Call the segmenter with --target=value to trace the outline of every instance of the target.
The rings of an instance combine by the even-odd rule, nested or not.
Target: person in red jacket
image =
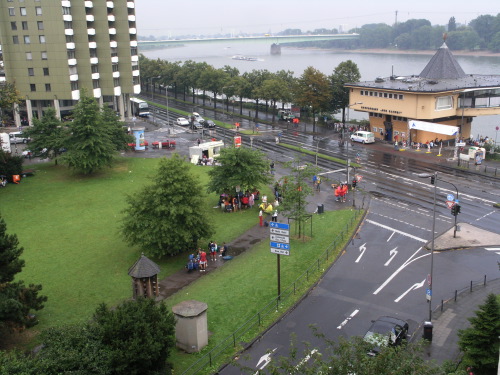
[[[340,201],[341,197],[341,192],[342,190],[341,185],[339,185],[334,188],[335,201]]]
[[[348,191],[348,187],[347,182],[346,184],[342,184],[341,193],[341,200],[342,202],[346,202],[346,198]]]
[[[200,249],[199,250],[199,255],[200,261],[199,259],[200,272],[206,272],[207,262],[207,256],[206,252]]]

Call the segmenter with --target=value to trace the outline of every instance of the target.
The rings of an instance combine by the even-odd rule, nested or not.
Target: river
[[[257,69],[266,69],[272,72],[283,70],[291,70],[297,78],[308,66],[312,66],[325,74],[330,75],[338,64],[347,60],[351,60],[356,63],[360,71],[362,81],[373,81],[377,76],[404,75],[419,75],[433,55],[421,54],[407,54],[389,53],[385,54],[336,51],[282,48],[282,55],[270,55],[270,46],[266,44],[245,42],[236,43],[222,42],[202,44],[188,44],[182,47],[150,50],[140,50],[149,59],[164,59],[170,62],[192,60],[198,62],[205,62],[217,68],[221,68],[226,65],[238,68],[241,73]],[[467,74],[500,74],[500,57],[494,56],[465,56],[455,55],[456,59]],[[496,126],[500,126],[500,115],[478,117],[473,120],[472,133],[473,137],[482,136],[488,136],[494,140],[497,135]],[[240,55],[256,57],[257,61],[232,60],[233,55]],[[367,114],[351,111],[350,117],[354,119],[367,119]]]

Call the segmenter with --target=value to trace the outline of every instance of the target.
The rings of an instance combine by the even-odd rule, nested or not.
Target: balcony
[[[68,14],[64,14],[63,17],[63,21],[68,21],[68,22],[72,21],[72,15]]]
[[[108,15],[108,22],[115,22],[116,18],[114,15]]]
[[[113,48],[117,48],[118,45],[117,41],[110,41],[110,47]]]
[[[135,3],[132,1],[128,1],[127,3],[127,7],[133,9],[135,8]]]
[[[100,73],[92,73],[91,77],[92,77],[93,80],[96,80],[100,78]]]
[[[71,98],[72,100],[76,100],[76,101],[80,100],[80,91],[78,90],[73,90],[71,93]]]
[[[79,77],[78,78],[78,74],[71,74],[69,78],[70,78],[70,81],[75,82],[73,81],[78,81]]]
[[[84,3],[86,8],[93,8],[93,1],[90,1],[86,0]]]
[[[96,57],[91,57],[90,59],[90,63],[93,64],[98,64],[98,58]]]
[[[89,48],[92,49],[96,49],[97,47],[97,43],[95,42],[89,42]]]
[[[139,61],[139,57],[138,55],[135,55],[131,56],[131,61],[133,62],[137,62]]]
[[[118,87],[114,87],[114,96],[120,96],[121,94],[121,88],[119,85]]]
[[[70,36],[74,35],[74,30],[72,29],[65,29],[65,34],[66,36]]]
[[[134,15],[128,15],[128,21],[133,22],[137,21],[136,20],[136,16]]]
[[[109,30],[109,34],[112,35],[116,35],[116,28],[110,28]]]
[[[118,63],[119,61],[119,57],[117,56],[112,56],[111,58],[111,62],[114,63]]]
[[[86,15],[86,21],[89,22],[94,22],[95,18],[94,15],[90,14],[91,15]]]
[[[138,42],[134,40],[131,40],[130,42],[130,46],[132,47],[136,47],[138,46]]]
[[[137,33],[137,29],[135,28],[129,28],[129,34],[136,35]]]
[[[114,2],[112,1],[107,1],[106,4],[107,8],[114,8]]]
[[[75,49],[75,43],[73,42],[68,42],[67,44],[66,42],[66,47],[68,50],[72,50]]]
[[[132,76],[140,76],[140,71],[138,70],[133,70],[132,72]]]
[[[75,58],[72,58],[68,59],[68,65],[71,66],[76,66],[77,64],[77,60]]]
[[[119,78],[120,76],[120,72],[118,71],[112,73],[113,78]]]
[[[94,98],[100,98],[102,96],[101,92],[101,88],[95,88],[97,89],[93,89],[93,94]]]
[[[133,90],[134,94],[140,94],[141,92],[141,88],[140,84],[135,85],[133,86]]]
[[[71,6],[71,1],[67,0],[62,0],[61,2],[61,6],[64,7],[70,8]]]
[[[87,29],[88,36],[89,35],[94,35],[96,34],[96,30],[94,28],[91,28]]]

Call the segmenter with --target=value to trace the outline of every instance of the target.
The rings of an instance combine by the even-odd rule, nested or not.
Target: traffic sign
[[[289,224],[274,222],[270,222],[269,225],[272,228],[277,228],[289,230],[290,228]]]
[[[445,202],[448,208],[451,209],[456,203],[453,201],[448,200]]]
[[[428,301],[429,299],[429,302],[432,298],[432,290],[430,289],[426,289],[426,297]]]
[[[447,200],[450,201],[454,201],[455,199],[455,198],[453,194],[448,194],[447,196]]]
[[[288,236],[289,234],[289,230],[287,230],[276,228],[270,228],[270,233],[275,234]]]
[[[270,248],[272,254],[273,253],[280,255],[285,255],[289,256],[290,254],[289,250],[280,249],[274,248]]]
[[[272,242],[271,240],[270,245],[270,247],[280,249],[288,250],[290,249],[290,245],[288,244],[276,242]]]
[[[270,236],[270,240],[273,241],[284,243],[289,243],[289,238],[290,237],[286,236],[272,234]]]

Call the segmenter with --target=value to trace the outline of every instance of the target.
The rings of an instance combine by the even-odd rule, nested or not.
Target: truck
[[[10,138],[8,133],[2,133],[4,132],[0,133],[0,138],[1,148],[3,152],[7,153],[11,153],[11,149]]]
[[[282,121],[290,121],[290,122],[296,117],[288,110],[279,110],[278,113],[278,119]]]
[[[189,156],[192,164],[199,164],[204,159],[208,160],[209,159],[216,159],[220,154],[220,149],[225,146],[223,141],[212,141],[206,142],[201,143],[197,146],[193,146],[189,148]]]

